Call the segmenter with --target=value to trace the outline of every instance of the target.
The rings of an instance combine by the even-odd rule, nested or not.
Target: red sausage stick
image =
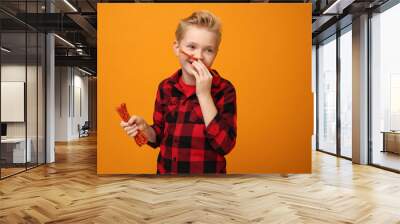
[[[117,106],[117,111],[119,114],[121,118],[124,122],[128,122],[130,118],[130,116],[127,110],[126,104],[124,103],[122,103],[118,108]],[[140,130],[138,130],[138,134],[135,137],[135,142],[140,146],[141,146],[147,143],[147,139],[143,132]]]
[[[189,57],[190,60],[194,60],[195,61],[199,60],[199,59],[192,55],[180,49],[181,52],[188,57]],[[206,65],[207,68],[211,73],[212,69],[211,68]]]

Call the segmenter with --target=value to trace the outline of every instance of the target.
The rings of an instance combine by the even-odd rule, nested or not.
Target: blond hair
[[[177,42],[182,40],[186,30],[187,30],[187,27],[191,26],[191,25],[208,29],[209,31],[214,32],[217,36],[217,47],[218,47],[221,41],[221,24],[219,18],[210,12],[205,10],[200,10],[192,13],[189,17],[182,19],[179,23],[175,33],[176,38]]]

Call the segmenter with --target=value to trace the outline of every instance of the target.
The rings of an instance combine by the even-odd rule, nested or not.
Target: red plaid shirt
[[[224,79],[214,70],[212,71],[213,75],[211,94],[218,111],[217,115],[213,119],[206,128],[198,100],[195,92],[186,97],[185,91],[178,82],[183,72],[179,69],[174,75],[162,81],[158,87],[153,118],[154,123],[150,126],[155,130],[156,136],[156,143],[148,142],[151,147],[156,148],[160,145],[160,150],[157,161],[157,174],[181,174],[226,173],[226,161],[224,156],[232,150],[236,142],[236,93],[233,85],[228,81]]]

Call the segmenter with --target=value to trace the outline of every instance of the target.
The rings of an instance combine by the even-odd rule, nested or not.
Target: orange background
[[[138,147],[132,139],[128,137],[119,125],[120,119],[114,108],[122,102],[126,102],[129,113],[143,116],[151,125],[156,93],[159,82],[174,73],[179,67],[178,61],[173,53],[172,46],[175,30],[179,20],[188,16],[194,11],[204,9],[211,11],[220,18],[223,25],[222,40],[219,52],[213,66],[224,77],[234,84],[237,94],[238,135],[235,148],[227,156],[227,173],[311,173],[311,140],[313,124],[313,101],[311,89],[311,4],[219,3],[206,4],[158,3],[113,4],[101,3],[98,7],[98,137],[97,168],[98,174],[156,174],[156,160],[159,149],[153,149],[148,146]]]

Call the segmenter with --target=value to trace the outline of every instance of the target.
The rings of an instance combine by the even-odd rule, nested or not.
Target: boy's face
[[[194,66],[190,63],[194,61],[182,52],[182,51],[196,58],[201,60],[207,67],[211,67],[215,58],[217,54],[218,49],[217,42],[217,36],[214,32],[210,31],[205,28],[193,26],[189,26],[186,30],[181,41],[174,41],[174,51],[178,58],[182,68],[188,74],[193,75],[192,71],[195,70]]]

